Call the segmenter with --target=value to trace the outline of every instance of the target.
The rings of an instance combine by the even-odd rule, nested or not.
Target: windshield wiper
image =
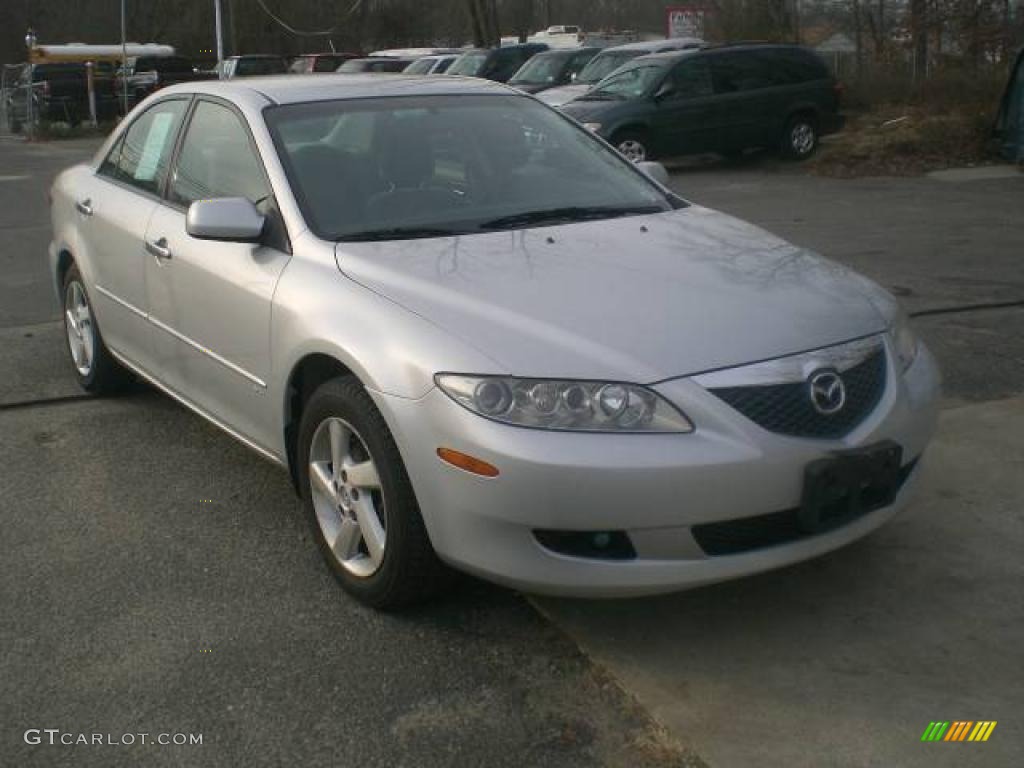
[[[579,96],[576,100],[588,101],[589,100],[599,101],[604,100],[625,100],[627,97],[621,94],[603,91],[590,91]]]
[[[455,236],[468,233],[466,229],[460,229],[436,227],[393,227],[365,231],[342,235],[334,239],[343,242],[363,242],[441,237]]]
[[[657,205],[636,205],[634,206],[575,206],[532,211],[498,218],[482,223],[479,228],[490,230],[508,229],[539,224],[585,221],[664,212],[664,208]]]

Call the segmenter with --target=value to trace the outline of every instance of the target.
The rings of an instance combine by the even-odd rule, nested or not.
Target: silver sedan
[[[75,373],[88,392],[115,391],[131,373],[142,377],[288,471],[304,501],[320,549],[345,590],[382,608],[420,599],[447,582],[451,567],[529,591],[588,596],[631,595],[669,591],[773,568],[831,551],[879,527],[906,503],[935,424],[939,379],[933,359],[887,292],[860,276],[736,219],[685,201],[664,187],[664,169],[634,166],[574,122],[530,97],[486,81],[442,78],[332,76],[195,83],[163,89],[135,109],[89,163],[67,169],[53,185],[51,262]]]

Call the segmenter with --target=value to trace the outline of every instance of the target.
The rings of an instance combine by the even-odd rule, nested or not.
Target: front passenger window
[[[189,122],[170,184],[170,200],[186,206],[197,200],[224,197],[244,197],[255,203],[267,198],[269,191],[262,166],[251,145],[249,135],[239,116],[231,109],[209,101],[199,101]]]

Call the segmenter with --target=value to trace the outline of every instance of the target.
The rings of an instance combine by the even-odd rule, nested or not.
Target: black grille
[[[712,556],[736,554],[792,542],[815,534],[806,532],[800,525],[797,508],[783,511],[720,522],[699,524],[692,527],[691,531],[698,544],[707,555]],[[893,500],[891,495],[886,498],[877,498],[873,504],[864,505],[859,516],[842,518],[833,528],[840,527],[867,513],[888,505]],[[896,492],[904,485],[917,463],[916,459],[901,467]]]
[[[846,389],[846,401],[842,409],[831,415],[820,414],[814,407],[809,396],[809,386],[805,381],[771,385],[714,388],[710,391],[749,419],[769,431],[799,437],[833,438],[845,435],[864,419],[876,406],[884,390],[886,377],[886,363],[884,348],[880,347],[862,362],[840,374]]]

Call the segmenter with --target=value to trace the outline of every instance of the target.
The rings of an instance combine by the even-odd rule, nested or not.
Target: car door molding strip
[[[266,382],[249,372],[164,323],[152,315],[145,312],[117,296],[97,283],[96,288],[99,293],[144,319],[153,325],[204,354],[262,389],[268,388]]]

